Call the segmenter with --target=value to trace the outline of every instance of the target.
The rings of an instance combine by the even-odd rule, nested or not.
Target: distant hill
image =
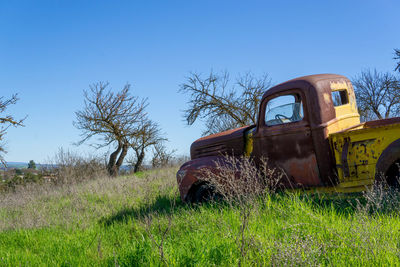
[[[0,169],[2,170],[9,169],[23,169],[28,167],[28,163],[26,162],[6,162],[7,166],[7,168],[6,168],[2,165],[0,165]],[[47,168],[56,167],[56,165],[48,164],[42,164],[36,163],[37,170],[43,167]],[[122,165],[120,168],[120,170],[124,171],[128,171],[132,169],[132,166],[128,165]],[[143,168],[146,169],[151,167],[151,165],[143,165]]]
[[[28,163],[24,162],[6,162],[7,166],[8,169],[13,168],[26,168],[28,167]],[[1,169],[5,169],[4,166],[1,166]]]
[[[0,169],[4,170],[7,169],[21,169],[28,168],[28,163],[26,162],[6,162],[7,166],[6,168],[2,165],[0,165]],[[36,163],[37,170],[43,167],[47,167],[46,168],[53,166],[54,165],[48,164],[42,164]]]

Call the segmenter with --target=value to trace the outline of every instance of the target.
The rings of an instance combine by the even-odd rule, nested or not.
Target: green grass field
[[[15,192],[0,195],[0,266],[40,266],[51,265],[74,266],[154,266],[165,265],[169,266],[258,265],[334,265],[339,266],[358,265],[400,265],[400,218],[397,206],[390,205],[384,193],[370,194],[370,199],[358,201],[359,196],[307,196],[299,194],[273,194],[243,206],[224,203],[189,206],[180,201],[176,187],[175,168],[144,173],[139,177],[100,178],[82,183],[62,186],[34,185],[19,189]]]

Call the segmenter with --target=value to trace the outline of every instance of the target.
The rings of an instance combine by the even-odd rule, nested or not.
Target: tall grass
[[[281,193],[269,193],[252,199],[249,205],[251,212],[243,228],[243,205],[233,204],[229,202],[211,203],[199,205],[189,205],[182,203],[176,190],[175,167],[147,172],[140,176],[124,176],[113,179],[102,177],[66,185],[47,184],[42,186],[31,185],[0,196],[0,265],[10,266],[21,265],[64,265],[161,266],[188,266],[239,265],[246,266],[261,265],[265,266],[286,265],[294,266],[327,265],[400,265],[400,221],[398,207],[386,208],[381,200],[386,198],[399,199],[398,193],[382,190],[377,193],[372,191],[358,195],[313,195]]]

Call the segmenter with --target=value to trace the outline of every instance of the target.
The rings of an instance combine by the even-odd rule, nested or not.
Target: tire
[[[195,193],[194,198],[194,202],[197,203],[203,203],[213,201],[217,201],[221,199],[221,198],[220,194],[216,193],[215,192],[214,188],[211,185],[207,184],[203,184],[199,186]]]
[[[400,189],[400,161],[396,161],[395,163],[391,165],[386,173],[386,182],[389,187],[393,188]]]

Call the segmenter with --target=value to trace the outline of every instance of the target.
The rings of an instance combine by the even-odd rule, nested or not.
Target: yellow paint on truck
[[[246,157],[250,157],[250,156],[253,151],[253,133],[255,129],[256,128],[253,128],[249,130],[245,133],[245,146],[244,153]]]
[[[346,90],[348,95],[349,103],[341,106],[335,107],[336,118],[327,124],[327,131],[329,135],[329,141],[334,155],[338,181],[337,185],[333,187],[320,187],[308,188],[307,191],[316,192],[340,192],[345,193],[362,191],[371,186],[375,180],[377,162],[383,151],[392,143],[400,138],[400,123],[367,128],[364,123],[360,123],[360,117],[357,108],[356,100],[353,88],[351,83],[331,83],[331,91],[337,91]],[[328,100],[329,98],[324,96]]]
[[[393,142],[400,138],[400,124],[394,124],[368,128],[365,127],[365,123],[360,123],[354,91],[351,83],[331,83],[331,91],[346,90],[348,94],[349,103],[341,106],[335,107],[336,119],[328,125],[329,142],[334,155],[338,181],[338,185],[334,187],[319,187],[310,190],[321,192],[352,192],[361,191],[373,184],[375,180],[377,162],[383,151]]]
[[[384,125],[384,126],[369,128],[363,128],[364,124],[361,124],[360,128],[341,132],[333,134],[329,137],[332,149],[334,153],[337,171],[340,184],[348,184],[353,187],[359,186],[363,187],[374,184],[376,169],[376,164],[383,151],[393,142],[400,138],[400,124]]]

